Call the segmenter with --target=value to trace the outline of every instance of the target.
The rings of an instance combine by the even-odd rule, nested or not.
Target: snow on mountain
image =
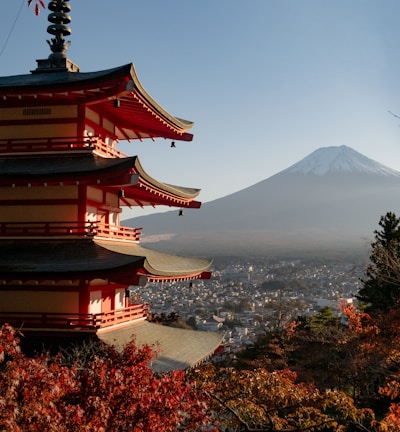
[[[240,191],[204,204],[201,209],[187,210],[183,218],[177,216],[177,211],[140,217],[125,221],[127,226],[143,226],[143,243],[157,240],[157,248],[162,248],[164,242],[168,251],[208,254],[212,253],[263,254],[276,249],[288,253],[293,250],[301,251],[339,248],[365,250],[382,215],[389,211],[400,214],[400,172],[384,166],[345,146],[321,148],[285,170]],[[160,241],[160,235],[165,237],[168,241]]]
[[[295,173],[312,174],[320,176],[335,172],[338,173],[351,172],[355,172],[367,174],[376,174],[384,176],[393,176],[400,177],[400,172],[385,166],[361,154],[349,147],[343,145],[338,147],[335,146],[322,148],[318,149],[303,159],[281,172],[284,173]]]

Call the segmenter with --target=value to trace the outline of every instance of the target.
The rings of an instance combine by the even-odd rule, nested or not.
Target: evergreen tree
[[[340,319],[329,306],[324,307],[318,312],[314,315],[308,319],[308,327],[312,332],[317,333],[321,332],[325,329],[329,327],[336,327],[340,325]]]
[[[372,252],[370,258],[371,263],[368,266],[366,272],[366,279],[362,280],[363,286],[359,292],[358,298],[365,307],[365,310],[369,312],[385,312],[389,310],[400,301],[400,219],[393,212],[388,212],[386,215],[382,216],[379,223],[381,230],[375,230],[375,241],[371,244],[372,248]]]

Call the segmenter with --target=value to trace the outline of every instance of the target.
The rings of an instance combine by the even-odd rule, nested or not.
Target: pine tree
[[[400,219],[393,212],[389,212],[382,216],[379,223],[381,230],[374,230],[375,240],[371,245],[373,250],[370,256],[371,263],[368,266],[366,272],[366,280],[362,279],[363,285],[359,292],[358,298],[368,312],[384,312],[389,310],[395,305],[400,302]]]

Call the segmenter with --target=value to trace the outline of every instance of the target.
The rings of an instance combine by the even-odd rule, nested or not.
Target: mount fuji
[[[177,217],[177,211],[140,217],[123,221],[126,226],[144,226],[142,243],[157,242],[156,248],[186,253],[252,255],[273,253],[286,254],[306,252],[319,254],[323,251],[354,250],[369,251],[369,246],[381,216],[390,210],[400,216],[400,172],[372,160],[346,146],[320,148],[288,168],[254,185],[219,199],[204,204],[200,210],[185,210],[185,217]]]
[[[323,176],[332,173],[354,173],[400,177],[400,172],[387,167],[357,152],[351,148],[343,145],[339,147],[327,147],[318,149],[300,161],[280,173],[299,173]]]

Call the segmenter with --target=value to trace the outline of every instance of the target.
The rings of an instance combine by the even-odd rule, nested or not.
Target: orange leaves
[[[379,390],[380,394],[381,394],[388,397],[393,400],[393,399],[397,399],[400,395],[400,385],[399,381],[395,380],[390,380],[392,381],[387,382],[383,388],[382,386]]]
[[[400,404],[396,404],[392,403],[390,407],[388,413],[382,421],[377,424],[378,428],[377,428],[379,432],[398,432],[400,429]]]
[[[12,357],[19,355],[20,351],[19,343],[20,341],[18,336],[21,334],[14,329],[8,324],[4,324],[0,329],[0,364],[5,360],[5,354]]]
[[[51,358],[46,354],[33,358],[29,358],[20,353],[15,333],[11,327],[5,325],[0,331],[0,345],[4,358],[7,360],[0,370],[0,429],[24,432],[30,430],[44,430],[48,432],[79,432],[85,430],[96,432],[119,430],[123,431],[140,432],[188,430],[194,425],[200,425],[208,421],[206,403],[198,391],[186,381],[185,372],[178,371],[159,376],[149,369],[148,365],[153,353],[149,347],[137,348],[132,342],[121,352],[110,346],[98,345],[97,351],[85,352],[74,366],[65,366],[61,357]]]
[[[345,315],[348,321],[348,325],[350,330],[360,334],[369,335],[375,335],[379,332],[379,328],[374,324],[372,324],[372,320],[370,315],[366,313],[358,311],[353,305],[342,305],[341,308],[342,311]]]
[[[270,372],[262,368],[251,370],[238,370],[234,368],[222,368],[218,369],[212,366],[206,366],[198,369],[194,375],[197,385],[201,385],[201,377],[207,377],[208,393],[212,404],[212,409],[218,413],[218,420],[223,431],[223,427],[244,430],[265,430],[306,431],[332,428],[336,431],[345,430],[346,426],[354,420],[373,417],[372,413],[367,410],[358,410],[350,397],[341,392],[333,391],[321,392],[311,384],[298,383],[294,372],[288,369]]]
[[[287,339],[291,339],[295,334],[296,330],[299,325],[299,323],[295,321],[291,321],[285,325],[285,335]]]

